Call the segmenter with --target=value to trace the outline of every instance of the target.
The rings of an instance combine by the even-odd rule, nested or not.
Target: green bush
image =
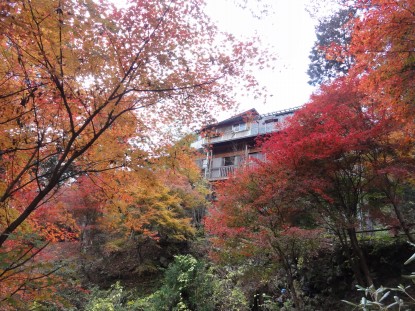
[[[396,287],[382,287],[377,288],[373,285],[369,287],[364,287],[357,285],[357,290],[365,293],[358,304],[343,300],[342,301],[352,306],[356,309],[367,311],[378,310],[382,311],[393,310],[413,310],[412,308],[415,304],[415,298],[408,292],[409,286],[400,285]],[[402,277],[412,280],[415,284],[415,271],[410,274]],[[406,265],[414,261],[415,261],[415,252],[404,264]],[[415,247],[415,244],[411,243],[410,244]],[[399,295],[404,297],[402,299]]]
[[[156,311],[201,311],[228,310],[243,311],[248,310],[248,304],[242,292],[236,286],[229,286],[228,280],[220,280],[213,272],[203,261],[199,261],[190,255],[181,255],[175,257],[174,262],[166,269],[163,285],[158,291],[145,298],[137,300],[134,304],[135,310]]]
[[[245,311],[249,310],[248,303],[243,293],[238,287],[234,285],[232,280],[227,278],[221,279],[215,274],[213,268],[209,267],[205,262],[200,261],[189,255],[180,255],[175,257],[174,262],[170,264],[165,273],[162,287],[152,294],[146,297],[138,299],[133,299],[130,293],[124,290],[122,286],[118,283],[114,284],[110,289],[105,291],[99,290],[93,290],[90,296],[91,297],[85,308],[86,311],[196,311]]]
[[[126,293],[121,285],[117,282],[116,284],[112,285],[110,289],[105,291],[94,290],[91,294],[92,298],[89,301],[85,308],[85,311],[125,311],[132,310],[128,305],[127,300],[128,302],[128,293]]]

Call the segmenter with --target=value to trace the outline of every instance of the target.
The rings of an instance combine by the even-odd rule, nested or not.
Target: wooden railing
[[[206,178],[209,180],[225,179],[229,177],[230,175],[234,173],[235,169],[236,169],[239,167],[234,165],[230,165],[228,166],[224,166],[212,168],[207,172]]]
[[[243,164],[239,165],[222,166],[220,167],[212,168],[208,171],[206,176],[208,180],[226,179],[227,178],[235,172],[236,170],[243,169],[250,167],[255,167],[258,163],[250,161],[252,162],[244,162]]]
[[[230,166],[226,166],[220,167],[220,177],[223,177],[221,178],[227,177],[235,171],[236,167],[237,166],[234,165]]]

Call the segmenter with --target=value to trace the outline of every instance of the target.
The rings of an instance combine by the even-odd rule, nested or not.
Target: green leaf
[[[387,292],[383,295],[379,301],[380,302],[387,298],[389,296],[390,292],[389,290],[388,292]]]
[[[386,309],[389,309],[399,304],[398,302],[393,302],[395,303],[389,304],[387,307],[386,305]]]
[[[353,303],[346,300],[340,300],[343,302],[349,305],[356,307],[358,307],[358,305]]]
[[[415,253],[406,261],[405,261],[404,265],[406,265],[410,263],[415,260]]]
[[[411,280],[415,279],[415,273],[413,273],[409,275],[402,275],[402,277],[408,279],[413,279]]]

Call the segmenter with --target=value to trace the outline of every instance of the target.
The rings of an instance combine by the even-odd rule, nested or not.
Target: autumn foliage
[[[183,199],[159,179],[153,167],[147,163],[161,155],[154,150],[155,142],[161,141],[169,126],[196,125],[211,118],[216,109],[228,108],[232,105],[233,81],[240,78],[252,87],[256,83],[246,69],[259,57],[254,43],[244,44],[225,34],[219,32],[203,11],[203,1],[132,1],[124,10],[104,1],[50,0],[46,1],[28,0],[1,2],[0,8],[0,146],[0,253],[13,259],[4,259],[1,300],[7,299],[19,292],[30,291],[26,281],[16,285],[6,282],[13,279],[9,274],[24,272],[28,263],[47,242],[67,241],[81,239],[89,225],[95,226],[96,218],[107,212],[107,221],[99,224],[109,229],[115,227],[126,235],[132,230],[154,237],[162,232],[176,239],[184,239],[192,234],[189,215],[182,210],[181,202],[187,200],[186,207],[196,203],[189,198]],[[40,242],[39,247],[30,246],[34,239]],[[10,249],[17,250],[12,256]]]
[[[218,199],[206,218],[206,227],[211,236],[212,250],[210,258],[229,265],[247,262],[265,265],[278,263],[285,276],[280,282],[286,284],[293,302],[301,308],[303,304],[301,293],[294,284],[300,280],[298,263],[312,262],[312,256],[318,254],[318,249],[325,249],[334,238],[343,248],[358,283],[370,285],[374,282],[366,256],[361,246],[360,237],[363,232],[370,232],[375,228],[388,228],[393,232],[400,229],[411,242],[414,238],[409,225],[413,218],[413,210],[407,204],[407,193],[413,191],[414,164],[411,140],[403,134],[405,127],[392,111],[379,105],[360,89],[360,81],[344,78],[325,86],[276,133],[261,141],[262,152],[266,155],[266,160],[242,168],[233,176],[217,187]]]
[[[300,258],[308,258],[304,253],[291,254],[290,249],[307,250],[303,245],[296,248],[284,238],[288,236],[291,240],[304,243],[317,230],[326,233],[326,237],[317,243],[323,248],[333,236],[339,242],[348,258],[357,283],[369,286],[373,283],[373,276],[361,245],[362,234],[386,230],[394,234],[401,232],[408,240],[413,242],[413,207],[410,195],[414,193],[413,120],[413,69],[411,64],[413,56],[413,29],[414,1],[355,1],[349,9],[357,14],[348,18],[347,27],[351,35],[346,44],[330,52],[330,42],[325,48],[328,63],[338,53],[354,60],[347,72],[325,72],[329,76],[342,76],[322,85],[306,104],[274,134],[259,141],[266,160],[245,168],[218,187],[218,200],[207,218],[206,223],[213,245],[212,258],[223,260],[229,264],[242,257],[251,258],[257,254],[274,252],[276,260],[282,263],[287,259],[290,264],[285,267],[286,282],[295,305],[301,305],[301,300],[290,279],[296,274],[290,270]]]
[[[403,118],[408,126],[412,127],[410,120],[414,113],[413,106],[414,93],[413,89],[414,79],[414,43],[415,33],[413,28],[415,5],[414,1],[391,1],[378,0],[374,1],[357,1],[357,6],[363,13],[362,18],[356,19],[350,51],[356,57],[356,64],[353,74],[362,75],[362,88],[369,93],[383,106],[393,109],[397,118]]]
[[[299,272],[321,249],[331,247],[334,240],[340,244],[358,283],[370,286],[375,280],[361,243],[361,234],[378,230],[388,230],[414,242],[413,228],[414,160],[414,39],[415,1],[358,0],[350,2],[337,21],[340,28],[325,44],[317,45],[323,67],[315,68],[314,83],[325,82],[303,107],[274,134],[261,140],[259,144],[267,160],[249,163],[222,184],[216,185],[217,199],[207,213],[209,190],[194,162],[195,152],[190,148],[191,136],[166,142],[177,129],[187,129],[209,121],[218,109],[229,108],[236,98],[235,85],[258,95],[249,67],[256,62],[266,64],[254,42],[243,43],[217,29],[204,13],[202,0],[152,1],[132,0],[124,10],[103,1],[54,0],[11,1],[0,2],[0,258],[0,305],[3,310],[23,309],[46,300],[60,307],[67,302],[58,293],[67,285],[78,293],[83,292],[78,280],[65,284],[63,271],[71,259],[88,278],[113,259],[132,250],[136,264],[122,271],[127,274],[155,272],[158,267],[142,254],[151,249],[164,250],[153,260],[166,261],[204,229],[208,232],[211,259],[221,264],[238,265],[248,262],[251,266],[283,272],[282,280],[296,306],[302,309],[304,297],[299,289]]]

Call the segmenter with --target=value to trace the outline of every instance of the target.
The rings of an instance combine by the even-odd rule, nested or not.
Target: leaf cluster
[[[410,286],[399,285],[393,288],[389,288],[381,286],[378,288],[372,285],[366,288],[356,284],[357,291],[364,292],[365,296],[361,298],[360,304],[356,304],[349,301],[343,300],[342,301],[347,304],[359,309],[366,311],[373,310],[391,310],[398,309],[408,310],[410,309],[405,309],[412,306],[415,304],[415,300],[408,291]],[[415,253],[403,264],[407,265],[411,263],[415,260]],[[404,278],[411,279],[414,284],[415,274],[413,271],[410,276],[403,276]],[[394,294],[392,301],[388,300],[391,294]],[[400,298],[399,295],[400,294],[404,295],[404,298]],[[409,243],[413,246],[415,246],[415,244]]]

